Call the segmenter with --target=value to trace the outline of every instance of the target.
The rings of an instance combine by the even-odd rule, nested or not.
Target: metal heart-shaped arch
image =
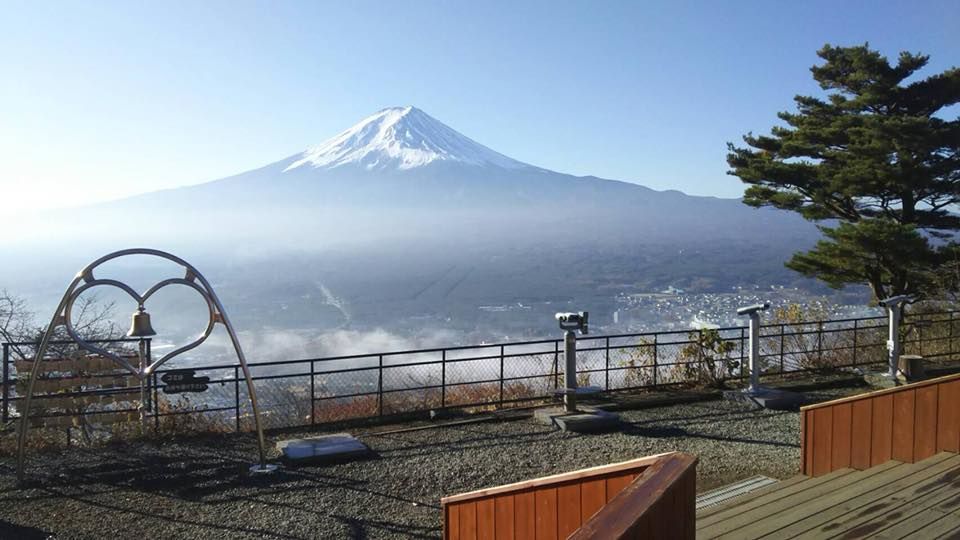
[[[223,325],[230,339],[245,380],[257,435],[259,458],[259,465],[250,471],[262,472],[272,470],[266,463],[266,445],[254,383],[236,332],[210,283],[188,262],[167,252],[148,248],[133,248],[112,252],[97,259],[82,269],[69,284],[39,342],[29,372],[26,391],[22,402],[18,403],[18,410],[22,410],[17,437],[17,484],[22,485],[25,473],[25,451],[30,422],[31,401],[41,362],[48,349],[56,329],[64,325],[70,337],[83,349],[106,356],[140,378],[141,395],[143,399],[148,375],[161,365],[172,358],[201,344],[210,334],[216,323]],[[199,292],[208,305],[209,319],[205,332],[198,339],[169,353],[143,369],[135,368],[119,356],[89,343],[78,336],[71,320],[73,303],[82,292],[98,285],[118,286],[142,306],[156,291],[173,284],[185,285]],[[99,280],[94,278],[93,270],[111,260],[134,255],[152,256],[171,261],[186,270],[184,278],[167,279],[156,284],[142,295],[120,281],[108,279]],[[146,400],[142,399],[140,409],[142,422],[146,418],[143,407]]]
[[[182,278],[172,278],[161,281],[152,286],[145,293],[140,294],[124,283],[111,279],[94,279],[91,275],[82,286],[78,287],[71,295],[65,306],[63,314],[63,323],[68,334],[82,348],[88,351],[111,359],[132,373],[142,378],[150,374],[157,368],[169,360],[202,344],[209,336],[220,318],[213,301],[207,292],[192,279]],[[135,367],[122,357],[104,348],[88,342],[77,333],[73,325],[72,316],[72,309],[75,302],[84,291],[99,286],[112,286],[120,289],[127,293],[139,306],[143,306],[154,293],[170,285],[181,285],[189,287],[197,291],[206,303],[208,310],[208,323],[202,334],[194,340],[168,353],[156,361],[149,364],[141,371],[139,367]],[[187,278],[193,278],[188,272]]]

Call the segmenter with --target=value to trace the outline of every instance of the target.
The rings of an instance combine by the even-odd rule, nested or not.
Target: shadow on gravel
[[[723,411],[676,417],[671,417],[629,422],[623,422],[620,432],[625,435],[653,438],[696,438],[717,441],[763,445],[779,447],[798,448],[798,444],[778,441],[733,437],[717,435],[691,430],[692,425],[701,424],[714,425],[732,422],[741,422],[753,419],[761,420],[792,413],[787,411],[779,412],[774,412],[754,410],[735,411]]]
[[[371,532],[375,531],[408,538],[428,538],[432,539],[436,538],[437,529],[433,528],[410,526],[383,521],[367,520],[336,515],[333,518],[344,525],[349,532],[347,537],[354,539],[363,539],[368,537]]]
[[[353,492],[357,500],[383,500],[383,504],[401,504],[419,508],[434,522],[439,516],[440,507],[433,502],[412,499],[379,486],[377,482],[353,478],[322,465],[284,468],[271,475],[251,476],[247,473],[250,463],[234,456],[226,458],[215,454],[216,449],[205,449],[190,455],[161,455],[150,453],[135,455],[101,454],[89,463],[36,464],[29,469],[30,482],[22,489],[12,487],[12,482],[0,490],[0,506],[26,501],[40,505],[70,505],[100,514],[106,513],[119,519],[166,523],[197,530],[216,538],[242,535],[289,540],[312,537],[270,528],[268,521],[262,526],[234,523],[221,518],[238,508],[251,509],[266,516],[291,516],[301,523],[313,524],[317,535],[356,538],[391,536],[435,539],[438,528],[384,520],[381,516],[353,516],[331,513],[328,505],[316,504],[323,494]],[[5,523],[0,519],[0,538],[49,538],[50,534]],[[142,501],[163,498],[190,503],[190,507],[164,503],[148,511]],[[178,509],[167,513],[166,508]]]
[[[479,449],[514,448],[518,445],[537,443],[548,440],[556,436],[557,432],[554,428],[542,426],[539,430],[516,433],[499,433],[494,437],[487,431],[481,429],[461,426],[452,426],[443,428],[446,432],[466,434],[453,441],[444,441],[432,442],[425,440],[418,440],[412,441],[401,436],[391,435],[379,435],[380,438],[392,440],[402,444],[393,448],[377,450],[383,457],[394,458],[403,458],[419,456],[428,456],[436,454],[444,455],[452,451],[461,451],[467,449]]]
[[[78,465],[63,465],[50,469],[34,467],[29,472],[24,488],[81,488],[85,486],[96,486],[99,492],[114,490],[133,490],[168,496],[189,501],[202,502],[212,495],[239,488],[248,487],[262,489],[298,479],[282,470],[275,474],[263,476],[249,476],[249,462],[226,461],[222,458],[180,457],[157,455],[143,455],[120,458],[112,454],[108,459],[99,459],[88,464]],[[1,491],[14,492],[18,488],[12,487]]]
[[[31,540],[45,540],[53,536],[49,533],[36,528],[17,525],[0,519],[0,538],[8,539]]]

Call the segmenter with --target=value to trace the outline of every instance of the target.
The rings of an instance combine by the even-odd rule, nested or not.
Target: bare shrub
[[[735,341],[723,339],[719,331],[715,329],[704,329],[688,333],[689,343],[682,346],[677,356],[677,363],[671,367],[673,380],[713,387],[722,387],[727,379],[734,378],[740,366],[739,358],[734,355],[737,345]]]
[[[792,304],[774,309],[768,328],[779,325],[781,351],[763,351],[771,355],[780,354],[784,360],[783,371],[809,370],[819,372],[832,372],[842,367],[855,365],[855,348],[861,348],[857,341],[861,337],[860,343],[871,343],[871,329],[857,330],[856,337],[853,323],[830,322],[828,318],[830,311],[827,305],[819,303],[809,305]],[[868,363],[870,358],[865,358],[861,360]]]
[[[641,338],[638,343],[637,347],[631,350],[626,359],[619,361],[619,367],[624,369],[624,374],[623,378],[624,386],[628,388],[650,386],[655,383],[656,356],[655,341],[645,338]]]

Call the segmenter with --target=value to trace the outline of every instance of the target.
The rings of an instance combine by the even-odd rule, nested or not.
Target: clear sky
[[[792,108],[792,96],[819,92],[808,71],[822,44],[870,44],[893,58],[901,49],[931,54],[930,74],[960,63],[960,4],[957,0],[888,2],[806,1],[802,2],[482,1],[184,1],[53,2],[0,0],[0,193],[6,210],[90,202],[220,178],[273,162],[319,142],[386,106],[414,105],[474,139],[516,159],[563,172],[634,181],[658,189],[678,189],[689,193],[733,197],[743,192],[738,179],[725,175],[725,145],[748,131],[768,131],[777,111]]]

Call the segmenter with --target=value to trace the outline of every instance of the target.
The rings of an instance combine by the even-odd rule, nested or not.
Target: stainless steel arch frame
[[[70,337],[83,349],[110,359],[139,378],[141,383],[159,367],[174,357],[198,346],[209,337],[217,323],[223,324],[230,338],[244,375],[253,412],[259,451],[259,470],[264,471],[269,469],[266,463],[265,444],[256,393],[247,363],[236,333],[226,314],[222,304],[209,283],[191,264],[169,253],[149,248],[132,248],[107,254],[84,267],[73,279],[63,296],[50,323],[46,328],[34,357],[20,419],[17,454],[17,481],[22,483],[24,476],[25,443],[29,424],[29,412],[38,370],[56,328],[63,326]],[[98,286],[112,286],[124,291],[141,306],[157,291],[171,285],[187,286],[198,292],[207,304],[209,318],[205,330],[197,339],[168,353],[156,361],[142,367],[135,367],[122,357],[88,342],[76,333],[71,319],[73,304],[83,292]],[[184,278],[173,278],[160,281],[141,294],[122,282],[111,279],[98,279],[94,277],[94,270],[105,262],[130,255],[145,255],[158,257],[175,263],[185,269]]]

